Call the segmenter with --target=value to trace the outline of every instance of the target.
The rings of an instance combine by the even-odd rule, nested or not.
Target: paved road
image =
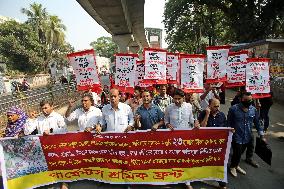
[[[280,189],[284,188],[284,152],[283,148],[284,142],[284,113],[283,115],[284,106],[279,104],[275,103],[270,111],[271,125],[268,132],[266,137],[268,141],[271,146],[273,152],[272,167],[266,164],[259,158],[255,154],[254,159],[260,164],[260,168],[254,168],[247,164],[243,161],[239,165],[247,171],[247,175],[244,176],[239,174],[237,178],[233,178],[229,173],[228,176],[228,182],[229,180],[228,188],[231,189]],[[182,189],[186,187],[183,185],[157,186],[148,186],[142,185],[140,186],[134,186],[129,188],[142,189],[146,188],[153,189],[160,189],[165,188],[178,189]],[[226,96],[227,96],[226,100],[227,104],[221,106],[221,110],[226,114],[227,114],[231,100],[234,95],[234,91],[227,91]],[[193,185],[194,189],[213,189],[217,187],[215,187],[202,182],[195,182],[191,185]],[[94,187],[88,184],[84,184],[82,185],[77,185],[71,188],[89,189],[93,189]],[[76,126],[73,124],[68,128],[71,130],[77,130]],[[101,186],[100,188],[113,188],[108,185],[104,185],[104,187]],[[64,108],[59,111],[65,112]],[[116,186],[115,188],[124,188]],[[213,182],[216,186],[218,184]],[[243,155],[243,159],[246,157]]]

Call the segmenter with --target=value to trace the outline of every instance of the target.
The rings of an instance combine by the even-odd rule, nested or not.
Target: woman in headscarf
[[[27,114],[22,110],[21,109],[16,107],[12,107],[13,108],[9,108],[11,109],[7,111],[7,115],[8,121],[5,132],[5,137],[15,137],[19,135],[20,134],[24,133],[24,130],[25,124],[28,118]]]

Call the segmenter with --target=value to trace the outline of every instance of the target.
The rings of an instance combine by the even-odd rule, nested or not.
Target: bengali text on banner
[[[168,130],[132,132],[128,133],[104,133],[100,135],[85,132],[50,135],[46,136],[32,136],[15,139],[5,139],[1,140],[1,157],[3,162],[1,166],[5,188],[15,188],[19,189],[32,188],[62,181],[69,182],[85,179],[94,180],[107,183],[124,184],[164,184],[183,183],[187,181],[202,180],[210,180],[227,181],[227,165],[231,142],[232,134],[228,128],[203,128],[201,129],[168,131]]]

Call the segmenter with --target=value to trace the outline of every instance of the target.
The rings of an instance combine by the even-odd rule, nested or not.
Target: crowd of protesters
[[[269,109],[272,104],[271,99],[264,99],[260,101],[255,101],[250,93],[241,88],[237,93],[226,116],[224,112],[220,111],[220,101],[224,102],[219,95],[219,89],[214,87],[209,84],[204,84],[204,93],[199,94],[195,93],[186,93],[172,85],[159,85],[149,90],[138,88],[135,89],[133,94],[122,92],[115,88],[110,89],[105,85],[100,95],[90,90],[83,93],[81,99],[81,105],[76,107],[74,100],[70,99],[68,108],[64,116],[54,111],[53,102],[49,100],[44,100],[39,104],[41,111],[40,116],[35,112],[25,112],[19,108],[13,106],[7,113],[8,122],[5,132],[5,137],[18,137],[37,134],[46,135],[53,133],[66,133],[68,122],[76,120],[79,131],[91,132],[95,132],[99,133],[107,131],[122,133],[137,130],[147,130],[168,129],[173,130],[177,128],[187,129],[186,128],[198,129],[200,127],[230,127],[233,133],[232,148],[232,155],[229,170],[233,177],[237,177],[239,173],[245,175],[246,171],[239,166],[242,153],[246,150],[246,162],[256,168],[260,166],[253,160],[254,138],[252,130],[254,126],[262,139],[269,126],[269,119],[268,115]],[[227,184],[223,182],[218,182],[220,188],[225,189]],[[68,188],[68,184],[64,183],[59,185],[63,189]],[[188,189],[193,188],[190,182],[186,183]],[[264,123],[264,131],[261,122],[262,119]]]

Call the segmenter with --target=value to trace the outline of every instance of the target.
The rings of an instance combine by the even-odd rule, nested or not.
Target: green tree
[[[48,62],[52,59],[58,59],[58,56],[63,53],[60,51],[63,51],[64,52],[66,47],[65,36],[64,32],[66,29],[65,25],[64,25],[59,17],[54,15],[50,15],[52,16],[48,16],[47,25],[48,27],[45,32],[46,42],[45,47],[46,45],[46,52],[47,52],[45,57],[46,61],[45,60],[46,64],[45,66],[47,66]]]
[[[33,26],[35,30],[38,34],[38,39],[41,44],[44,44],[46,41],[46,36],[45,38],[46,33],[47,23],[48,18],[48,14],[45,7],[44,9],[41,4],[33,3],[34,4],[30,4],[30,9],[22,8],[21,11],[23,13],[26,15],[27,15],[28,19],[26,23],[27,23]]]
[[[164,15],[165,17],[164,21],[167,34],[166,40],[170,46],[168,48],[172,51],[179,51],[189,53],[200,53],[204,51],[204,47],[208,45],[215,45],[222,42],[227,40],[226,37],[228,32],[228,28],[224,27],[226,20],[223,19],[224,17],[221,11],[217,10],[216,8],[210,7],[206,5],[200,5],[196,3],[190,2],[183,0],[170,1],[166,3]]]
[[[63,57],[62,54],[67,51],[74,51],[74,48],[68,48],[71,44],[67,44],[65,40],[65,36],[66,26],[62,22],[62,21],[58,16],[54,15],[49,15],[45,8],[43,8],[41,4],[34,3],[31,4],[29,9],[23,8],[21,9],[23,13],[27,15],[28,19],[26,23],[32,26],[37,33],[39,42],[43,45],[44,51],[44,67],[46,70],[48,65],[51,60],[56,60],[60,64],[64,64],[65,60],[63,61]],[[59,62],[61,59],[63,62]]]
[[[98,38],[97,40],[90,43],[90,44],[94,49],[97,55],[104,57],[110,58],[113,63],[114,60],[114,56],[113,56],[117,51],[118,53],[118,48],[116,44],[113,42],[111,37],[103,37],[105,36]]]
[[[13,72],[34,73],[42,71],[42,63],[44,62],[43,58],[43,49],[42,45],[38,42],[37,37],[38,39],[37,33],[33,31],[30,25],[18,23],[15,21],[8,21],[0,24],[0,53],[3,59],[7,65],[8,73],[6,74],[10,74]]]
[[[236,42],[234,43],[250,42],[266,38],[273,37],[282,38],[284,33],[283,23],[284,13],[284,0],[254,0],[250,1],[246,0],[192,0],[170,0],[165,4],[164,20],[166,31],[168,35],[166,39],[171,50],[175,50],[189,52],[198,52],[203,46],[229,43]]]

